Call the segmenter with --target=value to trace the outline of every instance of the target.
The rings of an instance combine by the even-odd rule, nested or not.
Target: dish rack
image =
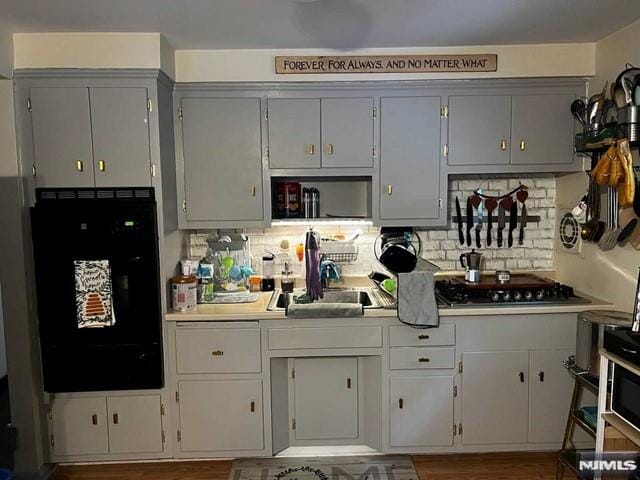
[[[322,241],[320,252],[324,257],[337,263],[352,263],[357,261],[358,255],[358,247],[354,242],[342,241]]]

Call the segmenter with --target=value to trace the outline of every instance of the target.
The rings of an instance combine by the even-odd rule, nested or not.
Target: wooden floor
[[[421,480],[452,480],[456,479],[481,480],[554,480],[557,454],[553,453],[502,453],[497,454],[434,455],[430,456],[413,456],[416,468]],[[231,461],[198,461],[196,462],[167,462],[98,465],[66,466],[58,467],[51,480],[226,480],[231,466]]]

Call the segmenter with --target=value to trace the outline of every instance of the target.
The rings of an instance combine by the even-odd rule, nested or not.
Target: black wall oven
[[[36,189],[37,201],[31,212],[44,387],[49,392],[148,389],[163,388],[163,369],[158,232],[153,188],[123,188],[119,189]]]

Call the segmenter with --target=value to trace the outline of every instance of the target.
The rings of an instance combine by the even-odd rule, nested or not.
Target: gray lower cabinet
[[[34,160],[37,187],[88,187],[147,186],[151,185],[149,125],[146,88],[33,87],[30,91]]]
[[[320,99],[314,98],[283,98],[273,99],[268,99],[268,121],[269,165],[271,169],[284,168],[321,168],[320,129]]]
[[[525,351],[463,353],[464,366],[462,388],[463,443],[472,445],[489,444],[514,444],[527,442],[528,434],[528,387],[529,353]]]
[[[90,109],[88,89],[83,87],[33,87],[30,91],[31,114],[36,187],[94,187],[94,176]]]
[[[262,397],[262,380],[203,380],[199,381],[178,381],[179,403],[179,447],[182,452],[221,452],[263,450],[264,443]]]
[[[459,95],[449,96],[448,164],[456,166],[465,165],[505,165],[510,163],[510,155],[509,144],[511,136],[511,96],[501,95]]]
[[[567,94],[547,95],[517,95],[512,97],[511,154],[511,163],[529,165],[558,164],[571,164],[574,160],[574,123],[569,107],[576,96]]]
[[[93,136],[93,150],[95,181],[97,187],[135,186],[149,186],[151,181],[147,95],[147,88],[89,88],[91,111],[91,125]]]
[[[294,363],[295,375],[293,392],[294,400],[295,440],[358,439],[358,370],[357,359],[353,357],[320,357],[318,358],[295,358]]]
[[[322,98],[321,105],[322,167],[328,167],[339,168],[343,167],[362,168],[373,168],[373,98]]]
[[[380,218],[383,225],[389,220],[412,221],[412,225],[420,225],[440,218],[442,214],[441,203],[440,131],[441,125],[440,113],[441,97],[383,97],[380,102],[380,140],[381,144],[380,153],[381,170],[380,181]]]
[[[561,364],[572,352],[568,350],[534,350],[524,351],[463,353],[463,382],[462,387],[463,409],[463,443],[473,445],[483,444],[554,443],[559,444],[562,440],[571,396],[572,380]]]
[[[139,395],[85,397],[55,397],[52,402],[50,413],[50,442],[52,446],[52,454],[58,457],[73,457],[127,454],[145,454],[157,457],[164,451],[165,437],[163,433],[161,395]]]
[[[454,380],[452,376],[427,376],[399,377],[390,377],[390,446],[395,447],[448,446],[453,444],[453,430],[454,418],[453,391]]]
[[[214,222],[227,221],[232,222],[260,221],[264,220],[262,185],[260,98],[194,98],[188,97],[181,100],[182,117],[182,156],[184,163],[184,184],[177,187],[184,192],[187,222]]]

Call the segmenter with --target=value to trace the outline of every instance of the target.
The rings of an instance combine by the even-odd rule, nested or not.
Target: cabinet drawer
[[[447,369],[454,368],[455,358],[455,348],[392,348],[390,351],[390,369],[394,370],[399,369]]]
[[[310,327],[288,328],[269,328],[269,349],[273,350],[296,349],[341,348],[378,348],[382,346],[382,328],[378,326],[356,326],[352,327]]]
[[[455,345],[455,325],[443,325],[437,328],[425,329],[418,329],[407,326],[390,326],[390,347],[404,346],[408,347],[415,346],[444,346]]]
[[[177,373],[182,374],[209,373],[252,373],[261,371],[260,334],[260,329],[197,329],[180,331],[176,331],[176,345]]]

